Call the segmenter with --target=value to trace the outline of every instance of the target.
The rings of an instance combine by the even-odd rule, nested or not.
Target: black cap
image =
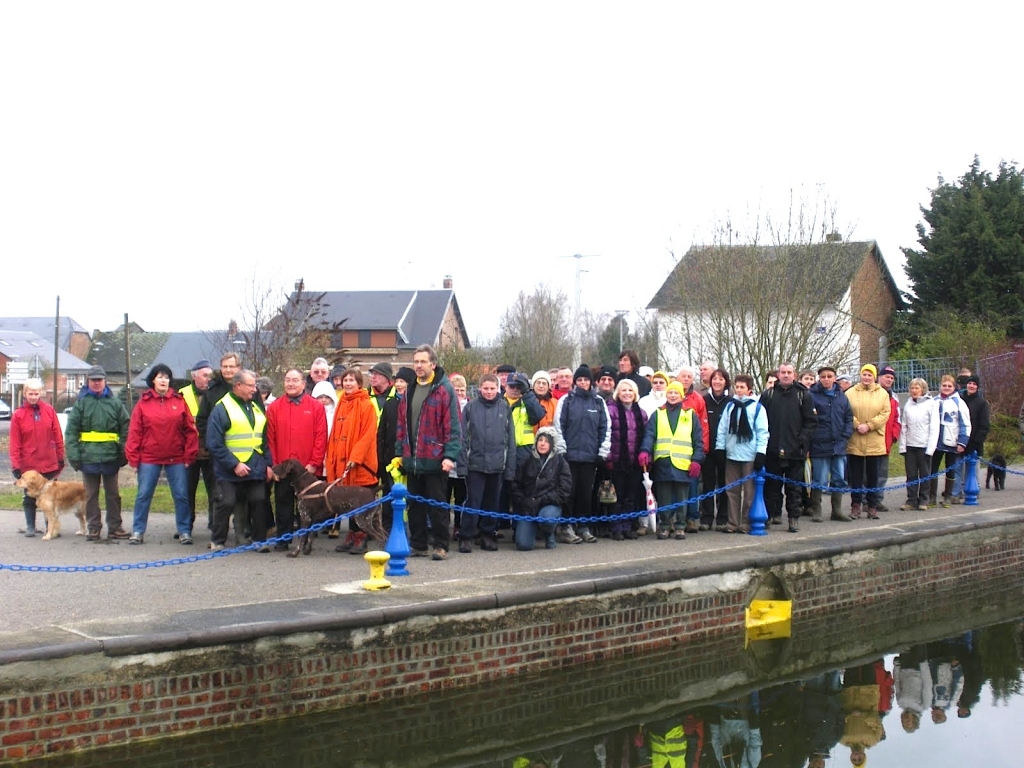
[[[416,375],[414,370],[404,366],[399,368],[395,376],[395,378],[401,379],[411,386],[416,382]]]
[[[387,362],[378,362],[369,369],[371,373],[376,372],[386,377],[389,381],[394,379],[394,373],[392,365]]]
[[[594,377],[590,368],[585,365],[580,365],[574,373],[573,376],[573,382],[580,378],[586,378],[593,384]]]
[[[601,378],[607,376],[611,377],[614,381],[617,375],[617,373],[614,369],[607,365],[602,365],[594,376],[594,378],[599,380]]]
[[[496,373],[512,373],[516,372],[516,367],[512,365],[508,364],[501,364],[496,369]]]
[[[105,379],[106,375],[104,370],[100,365],[95,365],[90,367],[87,375],[87,379],[94,380]]]

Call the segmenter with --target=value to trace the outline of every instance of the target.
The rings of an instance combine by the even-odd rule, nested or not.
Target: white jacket
[[[933,454],[935,450],[939,449],[949,452],[955,451],[957,445],[967,446],[971,432],[971,422],[969,410],[958,394],[954,393],[945,399],[940,396],[933,399],[937,423],[934,441],[930,441],[928,454]],[[941,441],[942,445],[938,445],[940,429],[942,434]]]
[[[901,409],[900,418],[902,429],[898,443],[899,454],[905,454],[908,448],[925,448],[927,455],[931,456],[938,439],[938,419],[934,401],[930,396],[925,395],[915,400],[911,397],[904,403]]]

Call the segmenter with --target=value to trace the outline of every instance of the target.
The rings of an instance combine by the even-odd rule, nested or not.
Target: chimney
[[[300,278],[294,282],[294,290],[297,292],[304,292],[304,278]]]
[[[238,327],[236,321],[232,319],[229,322],[227,334],[230,339],[238,335]]]
[[[443,289],[448,290],[453,290],[453,281],[451,275],[445,275],[443,279]]]

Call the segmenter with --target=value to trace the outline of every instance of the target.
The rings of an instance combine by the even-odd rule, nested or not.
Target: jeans
[[[670,510],[662,509],[668,506],[687,501],[690,497],[691,481],[659,481],[654,482],[653,490],[659,507],[658,514],[659,519],[658,523],[659,531],[669,531],[674,526],[677,531],[683,531],[687,518],[687,504],[683,504]]]
[[[812,483],[819,485],[827,485],[834,490],[822,493],[841,492],[847,487],[846,479],[847,455],[836,455],[831,457],[811,458],[812,468]]]
[[[520,551],[528,551],[533,549],[538,525],[545,535],[553,535],[556,526],[554,522],[550,523],[538,523],[534,521],[526,521],[520,520],[516,522],[514,538],[516,549]],[[561,511],[557,505],[546,505],[538,510],[535,516],[555,520],[560,519]]]
[[[138,468],[138,487],[132,527],[132,533],[143,534],[146,530],[151,502],[161,471],[165,472],[174,503],[176,528],[179,535],[191,535],[192,514],[187,495],[188,473],[184,464],[174,464],[162,465],[141,463]]]

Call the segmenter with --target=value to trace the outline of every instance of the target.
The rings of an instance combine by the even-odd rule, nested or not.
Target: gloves
[[[765,462],[765,455],[761,453],[757,453],[755,457],[753,465],[754,472],[756,473],[763,469]]]
[[[689,478],[696,479],[701,476],[701,466],[699,463],[691,461],[688,471]]]
[[[401,469],[402,465],[402,457],[394,457],[388,465],[387,464],[386,470],[389,474],[393,474],[396,469]]]
[[[638,457],[638,462],[641,467],[646,470],[650,463],[650,454],[647,452],[641,452]]]
[[[72,469],[76,472],[80,471],[81,467],[81,463],[79,461],[71,460],[70,464],[71,464]]]
[[[22,472],[18,469],[12,469],[12,474],[13,476],[16,480],[21,478],[22,474]]]
[[[716,449],[714,452],[715,459],[719,464],[724,465],[726,458],[726,454],[724,449]]]
[[[529,381],[525,375],[518,372],[508,374],[506,381],[506,386],[510,385],[514,385],[518,387],[521,393],[525,393],[530,390],[530,386]]]

